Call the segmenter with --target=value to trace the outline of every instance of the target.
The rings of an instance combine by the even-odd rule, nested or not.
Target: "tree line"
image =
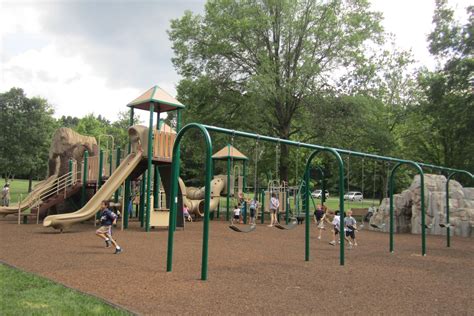
[[[53,133],[60,127],[68,127],[83,135],[94,136],[97,140],[100,135],[108,134],[113,136],[115,141],[115,147],[125,148],[128,143],[127,129],[129,125],[129,112],[120,112],[117,120],[112,122],[99,115],[90,114],[82,118],[63,116],[58,119],[53,117],[54,112],[53,108],[44,98],[38,97],[29,98],[21,88],[12,88],[8,91],[0,94],[0,122],[2,122],[2,131],[0,135],[0,175],[7,181],[13,178],[30,179],[30,191],[32,179],[42,179],[47,175],[48,155]],[[101,145],[105,150],[105,141]]]
[[[403,158],[474,171],[474,129],[473,74],[474,60],[472,56],[474,7],[467,7],[468,21],[463,24],[454,18],[454,13],[446,0],[437,0],[433,20],[433,28],[428,37],[429,50],[438,63],[435,70],[416,66],[410,53],[394,46],[392,37],[383,31],[381,13],[373,11],[366,0],[343,1],[339,0],[325,1],[306,0],[292,1],[279,0],[273,1],[250,0],[246,1],[207,1],[203,14],[185,13],[182,17],[172,20],[168,33],[174,52],[173,64],[182,78],[177,88],[179,100],[188,107],[183,113],[184,122],[200,122],[293,140]],[[260,172],[266,173],[266,178],[277,173],[282,180],[291,180],[300,176],[307,155],[285,145],[277,149],[268,145],[260,160]],[[388,165],[376,165],[352,157],[350,174],[355,178],[346,177],[346,185],[359,189],[363,188],[362,169],[377,170],[378,196],[386,190]],[[184,170],[188,178],[201,178],[203,156],[191,146],[200,139],[191,137],[184,149]],[[333,180],[335,167],[333,158],[323,156],[318,162]],[[238,148],[252,157],[255,143],[238,139]],[[216,136],[217,149],[231,141],[230,137]],[[411,176],[405,170],[399,181],[405,186]],[[330,187],[337,190],[337,183],[331,179]],[[218,171],[224,171],[225,167],[218,164]],[[266,181],[264,176],[259,175],[260,181]]]

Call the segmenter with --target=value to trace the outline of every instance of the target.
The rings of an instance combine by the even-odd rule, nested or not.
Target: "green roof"
[[[154,105],[154,112],[165,112],[174,110],[186,107],[178,101],[164,90],[158,86],[154,86],[128,104],[127,106],[144,110],[149,110],[150,105]]]

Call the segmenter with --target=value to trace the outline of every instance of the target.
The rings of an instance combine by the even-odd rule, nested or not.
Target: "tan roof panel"
[[[234,147],[232,145],[228,144],[228,145],[224,147],[213,155],[212,158],[218,160],[231,158],[235,160],[248,160],[248,157],[247,157]]]
[[[154,112],[165,112],[175,110],[181,108],[185,108],[185,106],[169,94],[164,90],[158,86],[154,86],[132,101],[127,105],[127,106],[144,110],[149,110],[151,104],[154,104]]]

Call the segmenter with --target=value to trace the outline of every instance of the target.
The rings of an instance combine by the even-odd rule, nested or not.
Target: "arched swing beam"
[[[173,147],[173,151],[171,189],[170,217],[168,239],[167,262],[167,271],[170,272],[172,268],[174,233],[176,224],[178,184],[180,161],[180,147],[181,141],[186,132],[192,129],[197,129],[204,137],[206,145],[205,178],[204,216],[201,273],[201,280],[207,280],[208,266],[209,214],[211,191],[210,185],[212,176],[212,140],[209,133],[210,131],[214,132],[276,143],[283,143],[289,145],[303,147],[315,150],[312,154],[313,158],[318,152],[323,151],[331,153],[336,157],[339,167],[339,182],[342,189],[339,193],[340,197],[341,210],[341,223],[344,219],[344,202],[343,198],[344,192],[343,186],[344,174],[344,163],[341,156],[343,154],[399,163],[405,163],[422,167],[427,167],[444,171],[468,173],[467,171],[419,163],[411,161],[341,149],[326,147],[310,144],[297,142],[273,137],[265,136],[196,123],[190,123],[182,128],[177,135]],[[343,235],[341,241],[340,264],[344,265],[344,260]],[[308,239],[309,233],[309,211],[306,214],[306,239]],[[305,260],[309,260],[309,241],[305,242]],[[311,163],[312,157],[310,156],[306,168]],[[309,181],[309,175],[305,170],[305,176]],[[423,245],[425,236],[423,236]]]
[[[462,170],[460,171],[455,171],[449,174],[447,178],[446,185],[446,202],[445,200],[446,206],[446,223],[445,225],[447,230],[446,239],[446,246],[449,247],[451,246],[450,229],[450,224],[449,203],[449,183],[451,179],[452,178],[457,174],[464,174],[468,176],[472,179],[474,179],[474,175],[469,172]]]

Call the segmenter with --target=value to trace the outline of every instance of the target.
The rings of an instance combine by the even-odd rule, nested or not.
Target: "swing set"
[[[212,178],[212,140],[209,132],[212,132],[276,143],[282,143],[293,146],[299,146],[313,150],[307,159],[304,175],[304,182],[309,185],[310,177],[309,171],[313,160],[319,153],[327,153],[333,156],[337,161],[340,211],[340,221],[344,223],[344,177],[345,165],[341,155],[347,155],[395,163],[394,167],[390,171],[389,191],[390,201],[390,230],[389,251],[394,252],[394,210],[393,201],[394,179],[397,170],[400,166],[409,165],[416,169],[420,177],[421,215],[421,255],[426,256],[425,207],[424,176],[423,168],[432,168],[449,172],[447,184],[447,198],[449,198],[449,181],[455,174],[462,173],[474,179],[473,175],[468,171],[425,164],[408,160],[328,147],[265,136],[196,123],[190,123],[182,128],[176,138],[173,148],[173,153],[170,200],[170,224],[168,228],[167,271],[172,272],[174,240],[174,233],[176,229],[178,182],[180,164],[179,157],[181,140],[190,129],[197,129],[203,136],[206,144],[205,153],[205,187],[203,233],[201,270],[201,280],[207,280],[208,271],[209,238],[210,216],[210,206],[211,194],[210,185]],[[305,225],[304,260],[310,261],[310,231],[309,208],[309,186],[305,185],[304,204],[306,219]],[[340,266],[345,264],[344,234],[340,234],[339,260]],[[449,224],[449,202],[446,207],[447,211],[446,224]],[[449,248],[449,226],[447,236]]]

